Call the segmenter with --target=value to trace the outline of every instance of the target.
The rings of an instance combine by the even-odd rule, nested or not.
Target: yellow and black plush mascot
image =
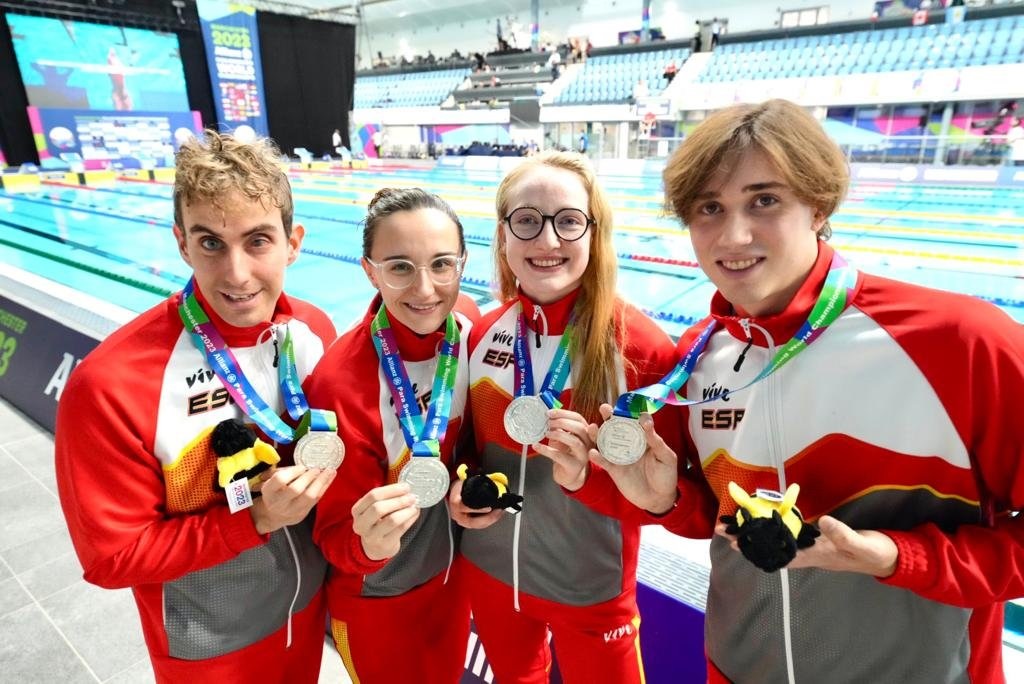
[[[259,439],[251,428],[238,419],[227,419],[216,425],[210,435],[211,447],[217,457],[217,487],[223,490],[232,481],[244,478],[249,480],[251,489],[256,489],[257,479],[262,472],[280,461],[280,457],[273,447]]]
[[[458,467],[457,472],[460,479],[464,481],[461,496],[467,507],[474,509],[490,508],[495,509],[513,509],[518,512],[522,510],[523,497],[507,491],[508,483],[507,477],[501,473],[494,473],[486,474],[479,470],[469,471],[467,465],[463,464]]]
[[[721,516],[720,521],[727,524],[726,532],[737,536],[739,549],[749,561],[766,572],[773,572],[785,566],[795,557],[797,550],[812,546],[821,532],[812,525],[805,522],[795,504],[800,488],[795,482],[789,486],[784,495],[769,490],[758,490],[752,497],[735,483],[731,481],[728,486],[730,495],[739,507],[735,516]]]

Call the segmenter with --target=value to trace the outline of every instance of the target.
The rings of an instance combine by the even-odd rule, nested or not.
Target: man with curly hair
[[[264,138],[247,143],[208,130],[204,140],[189,140],[178,151],[174,192],[174,233],[180,254],[194,272],[186,287],[113,333],[76,368],[59,403],[55,443],[57,476],[61,503],[86,580],[103,588],[132,588],[157,682],[317,682],[324,638],[325,604],[322,588],[326,565],[312,541],[309,513],[334,478],[334,470],[279,464],[220,487],[213,434],[215,426],[235,418],[254,425],[262,442],[289,443],[295,433],[280,417],[306,405],[301,390],[291,391],[310,372],[336,333],[325,313],[283,293],[285,269],[297,258],[305,231],[293,219],[292,193],[275,145]]]

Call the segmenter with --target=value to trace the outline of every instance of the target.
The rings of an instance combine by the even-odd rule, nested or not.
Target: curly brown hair
[[[281,154],[275,143],[267,138],[257,138],[250,142],[243,142],[230,135],[207,129],[202,140],[194,138],[182,144],[176,155],[176,170],[173,197],[175,224],[184,230],[182,211],[183,206],[206,201],[220,207],[232,193],[236,193],[246,200],[260,202],[264,207],[273,206],[280,209],[285,235],[291,237],[294,210],[290,184],[287,175],[280,162]]]

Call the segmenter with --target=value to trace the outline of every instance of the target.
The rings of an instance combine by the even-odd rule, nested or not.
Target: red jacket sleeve
[[[943,328],[932,327],[929,335],[912,334],[910,328],[922,321],[908,320],[905,330],[896,325],[886,326],[924,371],[942,401],[966,445],[980,492],[982,520],[950,531],[929,523],[906,531],[885,531],[896,543],[899,555],[896,572],[883,582],[904,588],[936,601],[971,608],[1024,596],[1024,517],[1017,514],[1024,509],[1024,422],[1018,413],[1024,402],[1024,327],[989,305],[972,302],[951,307],[934,307],[950,319]]]
[[[257,531],[249,513],[231,514],[226,506],[215,506],[203,512],[170,516],[165,512],[166,490],[159,461],[149,450],[153,437],[158,392],[147,392],[136,383],[129,387],[119,383],[104,364],[87,359],[73,372],[59,402],[55,438],[56,469],[59,493],[70,534],[88,582],[110,589],[174,580],[190,572],[214,566],[266,541]],[[159,383],[161,364],[149,371]]]
[[[313,536],[315,542],[330,564],[344,573],[361,576],[373,573],[385,566],[388,560],[373,561],[366,556],[359,537],[353,529],[352,506],[368,492],[386,483],[386,460],[380,440],[371,438],[373,426],[380,428],[380,417],[376,415],[378,404],[378,383],[376,373],[365,373],[369,360],[352,340],[365,334],[365,325],[344,334],[327,352],[306,382],[306,393],[311,406],[334,411],[338,420],[338,429],[346,448],[345,456],[334,481],[317,505]],[[373,349],[368,339],[365,345],[373,356]],[[374,355],[370,369],[376,369],[376,359]]]

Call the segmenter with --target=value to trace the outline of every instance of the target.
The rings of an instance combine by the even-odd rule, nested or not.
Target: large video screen
[[[172,112],[189,110],[185,80],[177,36],[169,33],[43,17],[6,14],[20,71],[30,106],[42,108]]]

